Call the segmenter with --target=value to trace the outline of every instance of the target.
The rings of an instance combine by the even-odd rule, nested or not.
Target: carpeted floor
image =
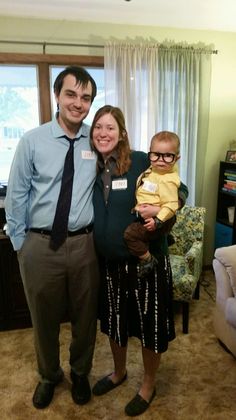
[[[236,360],[220,346],[214,334],[212,322],[212,314],[214,306],[215,286],[213,274],[209,271],[205,273],[200,292],[200,300],[191,302],[190,315],[189,335],[182,334],[181,315],[177,309],[176,316],[176,326],[177,338],[171,343],[168,351],[163,356],[157,376],[157,396],[146,413],[138,418],[146,420],[227,420],[236,418]],[[68,347],[70,340],[70,324],[63,324],[61,330],[61,363],[65,373],[65,381],[56,388],[54,399],[50,406],[43,410],[37,410],[31,405],[32,394],[37,383],[37,378],[31,329],[4,332],[0,332],[0,420],[26,420],[30,419],[59,420],[66,419],[93,420],[102,419],[106,420],[121,419],[129,419],[124,413],[124,407],[138,390],[142,374],[142,366],[140,346],[136,339],[131,339],[129,344],[128,361],[128,380],[121,386],[104,396],[100,397],[94,397],[86,406],[76,406],[71,399],[68,358]],[[98,378],[112,371],[112,360],[107,338],[98,332],[94,363],[90,378],[91,385],[95,383]]]

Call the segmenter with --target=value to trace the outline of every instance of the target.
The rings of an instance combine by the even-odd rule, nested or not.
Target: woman
[[[155,375],[160,362],[161,354],[167,350],[169,341],[175,339],[175,334],[172,307],[172,283],[171,272],[167,250],[167,242],[164,234],[157,240],[151,244],[151,251],[159,263],[145,279],[141,279],[138,275],[139,266],[137,258],[131,256],[126,245],[123,237],[126,227],[136,219],[136,214],[131,211],[135,205],[135,190],[137,177],[149,166],[147,155],[143,152],[131,151],[127,134],[124,117],[120,109],[108,105],[99,109],[94,118],[90,132],[93,145],[98,155],[98,174],[94,194],[95,221],[94,230],[95,244],[100,260],[101,272],[100,319],[102,332],[108,335],[114,362],[114,372],[98,381],[93,388],[94,395],[102,395],[123,383],[127,379],[126,362],[128,336],[135,336],[141,340],[144,371],[143,381],[138,393],[125,407],[126,414],[130,416],[139,415],[147,409],[155,395]],[[159,208],[145,205],[140,213],[143,218],[155,216]],[[187,192],[186,188],[182,184],[182,198],[186,198]]]

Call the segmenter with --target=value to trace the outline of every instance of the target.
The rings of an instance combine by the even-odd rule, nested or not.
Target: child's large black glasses
[[[148,152],[148,156],[150,160],[154,162],[159,160],[161,158],[166,163],[171,163],[175,160],[176,156],[176,154],[172,153],[168,153],[152,152]]]

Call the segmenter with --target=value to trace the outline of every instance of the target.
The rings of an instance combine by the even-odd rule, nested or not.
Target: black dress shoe
[[[81,405],[83,405],[87,403],[91,398],[91,390],[90,385],[88,379],[86,375],[78,375],[71,371],[72,387],[71,391],[73,400],[76,404]]]
[[[112,390],[123,383],[127,378],[127,371],[126,373],[122,379],[119,382],[115,383],[114,384],[110,378],[110,375],[108,375],[99,380],[94,386],[92,390],[93,394],[97,396],[100,396]]]
[[[42,409],[48,406],[52,400],[54,393],[54,391],[56,384],[54,383],[39,382],[35,390],[33,397],[33,403],[34,407],[38,409]]]
[[[155,388],[150,399],[148,402],[142,398],[140,394],[136,394],[136,396],[127,404],[125,408],[125,412],[127,415],[132,417],[140,415],[146,411],[154,398],[156,394],[156,391]]]

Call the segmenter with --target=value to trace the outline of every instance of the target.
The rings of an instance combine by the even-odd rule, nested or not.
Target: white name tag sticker
[[[157,184],[151,182],[147,180],[145,180],[142,186],[142,189],[145,191],[152,192],[150,193],[155,193],[157,190],[158,189]]]
[[[95,159],[95,152],[88,150],[82,150],[82,159],[89,159],[87,160]]]
[[[112,190],[122,190],[127,189],[127,179],[119,179],[117,180],[113,180],[112,183]]]

